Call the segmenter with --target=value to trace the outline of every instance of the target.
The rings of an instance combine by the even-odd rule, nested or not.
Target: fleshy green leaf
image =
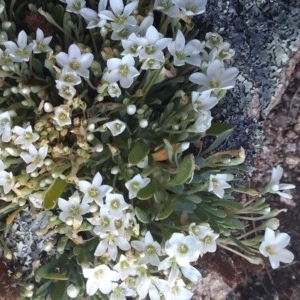
[[[150,150],[148,145],[144,142],[141,140],[139,140],[134,143],[130,151],[128,158],[129,163],[136,165],[137,164],[143,160],[148,154]]]
[[[216,138],[214,142],[204,151],[200,154],[203,155],[204,155],[212,151],[218,147],[225,139],[227,139],[233,130],[233,127],[227,124],[219,123],[215,123],[206,131],[206,135],[211,136],[216,136]]]
[[[161,209],[155,218],[156,222],[157,221],[165,219],[171,215],[174,209],[174,207],[173,203],[170,203],[168,204]]]
[[[147,186],[139,190],[137,194],[137,198],[141,200],[146,200],[152,197],[156,191],[157,190],[157,186],[153,182],[152,180]]]
[[[139,221],[140,221],[145,224],[149,223],[149,218],[146,212],[141,209],[142,208],[136,207],[135,208],[135,213]]]
[[[58,199],[64,191],[66,187],[69,184],[64,180],[63,180],[58,177],[48,189],[45,194],[43,203],[43,207],[48,210],[52,209],[55,207],[58,200]]]
[[[57,273],[47,273],[44,277],[44,278],[54,280],[59,280],[64,281],[69,279],[69,277],[63,274]]]
[[[195,168],[195,162],[194,157],[191,153],[191,155],[185,157],[179,164],[178,171],[174,178],[170,180],[167,184],[167,187],[172,187],[180,185],[186,182],[193,174],[193,172]]]

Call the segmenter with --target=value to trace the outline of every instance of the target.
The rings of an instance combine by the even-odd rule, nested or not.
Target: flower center
[[[26,138],[24,139],[28,141],[32,140],[33,136],[34,135],[30,132],[25,132],[24,138]]]
[[[155,247],[152,245],[148,245],[146,248],[146,250],[147,254],[151,255],[155,253]]]
[[[214,77],[213,77],[209,83],[209,87],[212,88],[216,88],[220,87],[220,81]]]
[[[78,206],[74,206],[76,207],[71,208],[70,212],[70,216],[75,217],[73,218],[80,216],[81,216],[81,211],[79,207]]]
[[[269,245],[270,246],[266,246],[265,249],[267,253],[271,256],[275,255],[276,253],[275,249],[271,246]]]
[[[41,155],[37,155],[33,161],[34,166],[35,165],[39,165],[43,160],[42,156]]]
[[[116,200],[112,200],[110,204],[110,207],[115,210],[118,210],[120,207],[120,203],[118,199],[114,199]]]
[[[185,53],[182,51],[176,51],[176,56],[178,60],[184,60],[186,57]]]
[[[116,219],[115,221],[114,219],[114,224],[116,229],[118,230],[118,229],[122,228],[123,225],[123,221],[120,219]]]
[[[59,115],[58,119],[62,122],[63,122],[67,121],[68,117],[67,114],[66,114],[62,112],[59,114]]]
[[[129,264],[127,261],[124,261],[120,262],[120,264],[121,269],[125,270],[123,269],[128,269],[130,265]]]
[[[116,123],[115,122],[114,127],[116,131],[120,131],[122,128],[122,124],[120,123]]]
[[[127,76],[129,73],[129,67],[126,65],[121,65],[119,68],[119,73],[123,76]]]
[[[178,249],[179,253],[184,254],[188,253],[189,249],[189,247],[185,244],[183,243],[179,245]]]
[[[212,240],[210,236],[205,236],[202,240],[204,244],[210,244]]]
[[[139,183],[135,181],[136,182],[132,182],[130,185],[131,190],[135,191],[133,192],[138,192],[140,188],[140,184]]]
[[[77,60],[73,59],[70,63],[70,65],[69,65],[71,69],[76,70],[74,71],[78,71],[80,67],[80,65]]]
[[[149,45],[145,47],[145,52],[149,55],[154,54],[156,51],[155,47],[153,45]]]
[[[100,194],[98,189],[94,188],[91,188],[88,193],[88,194],[91,198],[95,198],[99,196],[99,194]]]
[[[104,226],[104,228],[109,226],[110,224],[110,219],[106,216],[105,216],[101,218],[100,223],[103,228]]]

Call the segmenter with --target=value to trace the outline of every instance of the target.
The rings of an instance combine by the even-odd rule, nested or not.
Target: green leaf
[[[55,21],[55,22],[61,26],[62,26],[63,22],[63,19],[65,11],[62,5],[55,5],[53,9],[51,11],[51,15]]]
[[[232,217],[227,217],[224,219],[223,226],[224,226],[228,227],[232,229],[244,230],[243,229],[245,228],[245,224],[241,221],[236,218]]]
[[[191,154],[187,156],[179,163],[178,171],[174,178],[170,180],[167,184],[167,187],[172,187],[180,185],[186,182],[193,174],[194,168],[195,170],[195,165],[194,156]]]
[[[220,206],[228,208],[237,209],[241,209],[244,207],[241,204],[235,201],[227,200],[215,200],[217,201],[213,201],[213,205],[216,206]]]
[[[157,188],[156,184],[151,181],[147,186],[139,190],[137,194],[137,198],[141,200],[146,200],[152,197],[157,190]]]
[[[148,154],[150,150],[148,145],[144,142],[141,140],[137,140],[139,141],[134,142],[129,154],[128,158],[128,162],[135,165],[142,161]]]
[[[60,282],[56,282],[52,283],[50,290],[50,296],[52,300],[62,299],[66,299],[66,294],[67,282],[61,281]]]
[[[227,139],[233,130],[232,126],[231,126],[227,124],[219,123],[215,123],[207,130],[206,135],[211,136],[216,136],[216,138],[215,140],[205,151],[201,152],[201,155],[204,155],[212,151],[218,147],[225,139]]]
[[[229,238],[240,248],[246,252],[250,254],[253,254],[253,251],[239,240],[234,237],[235,236],[230,235]]]
[[[65,281],[69,279],[69,277],[63,274],[59,273],[50,273],[52,272],[48,273],[43,277],[46,279],[56,280]]]
[[[43,207],[47,210],[53,209],[55,207],[58,200],[58,199],[64,191],[66,187],[69,184],[64,180],[63,180],[58,177],[52,184],[48,189],[45,194],[43,203]]]
[[[191,202],[198,204],[202,202],[202,198],[200,196],[196,195],[186,195],[188,196],[184,196],[183,198],[189,201],[193,201]]]
[[[183,202],[176,204],[174,208],[174,211],[180,212],[187,211],[192,211],[196,209],[197,205],[195,203],[187,201],[183,201]]]
[[[135,208],[135,213],[139,221],[140,221],[145,224],[149,223],[149,218],[146,212],[141,209],[142,208],[136,207]]]
[[[262,195],[259,192],[254,189],[248,188],[233,188],[232,190],[239,193],[247,194],[253,197],[256,197]]]
[[[172,213],[174,209],[174,207],[173,203],[170,203],[161,208],[159,212],[156,216],[155,219],[157,221],[165,219],[169,217]]]
[[[53,259],[48,263],[39,268],[35,274],[35,278],[38,283],[42,278],[43,278],[49,273],[53,270],[54,270],[58,263],[59,262],[55,259]]]

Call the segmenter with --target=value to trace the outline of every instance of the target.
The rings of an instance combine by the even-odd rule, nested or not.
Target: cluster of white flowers
[[[190,141],[202,136],[211,126],[212,119],[211,110],[225,94],[226,90],[234,87],[238,70],[232,67],[227,68],[224,61],[231,58],[234,52],[219,34],[211,33],[206,34],[205,40],[187,39],[183,26],[172,26],[182,20],[189,22],[192,16],[205,12],[206,0],[155,0],[151,7],[172,30],[164,28],[157,29],[154,15],[140,16],[138,10],[141,4],[138,0],[128,1],[125,6],[123,0],[100,0],[96,11],[88,7],[85,0],[61,0],[68,15],[76,14],[76,20],[84,19],[86,23],[85,29],[90,30],[95,52],[84,44],[75,42],[68,46],[67,54],[57,47],[51,48],[52,36],[46,36],[40,28],[36,30],[34,39],[22,30],[15,41],[10,41],[4,36],[0,43],[0,65],[5,75],[22,77],[39,68],[38,61],[43,56],[47,76],[46,85],[36,87],[30,84],[26,85],[19,81],[17,86],[4,87],[3,96],[20,95],[22,107],[15,103],[5,111],[0,110],[0,173],[1,199],[16,203],[22,208],[28,200],[35,211],[43,211],[49,191],[57,196],[52,207],[55,216],[53,222],[43,226],[45,232],[55,227],[52,234],[62,234],[77,245],[97,241],[93,251],[93,261],[80,263],[83,275],[86,279],[86,293],[91,296],[99,292],[110,296],[110,300],[124,300],[128,297],[173,300],[191,299],[192,295],[188,288],[189,282],[195,283],[201,279],[201,273],[191,265],[207,252],[215,252],[221,233],[211,224],[200,221],[187,224],[183,220],[178,228],[171,220],[167,227],[172,228],[167,235],[157,233],[163,224],[157,221],[158,230],[152,232],[149,226],[160,218],[142,211],[152,205],[151,200],[158,207],[160,202],[150,193],[151,203],[143,208],[141,192],[161,183],[162,197],[169,193],[173,195],[172,187],[184,185],[181,179],[173,186],[168,185],[176,172],[174,164],[149,165],[167,159],[178,166],[178,158],[190,145]],[[148,93],[155,84],[176,76],[180,72],[191,75],[186,79],[190,87],[188,91],[168,91],[170,100],[183,106],[182,112],[168,112],[172,119],[157,118],[151,107],[161,106],[162,101],[156,98],[147,102]],[[294,256],[285,248],[289,242],[288,235],[282,233],[276,236],[272,229],[266,228],[265,238],[260,247],[261,254],[270,258],[272,267],[278,267],[280,261],[291,262]],[[226,202],[225,190],[233,188],[228,182],[234,177],[221,169],[211,172],[200,190],[218,201],[223,198]],[[283,171],[281,167],[273,169],[271,181],[266,192],[276,193],[283,197],[290,197],[284,190],[294,188],[294,184],[279,184]],[[146,144],[142,138],[151,132],[157,132],[161,143],[165,143],[167,150],[151,145],[150,134]],[[33,108],[34,117],[19,121],[20,108]],[[76,299],[81,289],[72,283],[67,290],[69,296]],[[184,134],[173,144],[164,138],[164,134]],[[139,151],[131,153],[136,142],[143,144],[144,156]],[[190,174],[183,179],[193,182],[194,162]],[[87,228],[89,232],[87,241],[79,234]],[[96,36],[100,36],[104,46],[97,48]],[[59,180],[69,187],[60,191]],[[48,82],[52,80],[54,85],[48,92]],[[163,159],[153,157],[161,151]],[[128,158],[137,154],[139,159],[133,158],[134,163]],[[100,164],[109,159],[111,165]],[[5,7],[0,4],[0,15]],[[167,168],[170,173],[161,175]]]

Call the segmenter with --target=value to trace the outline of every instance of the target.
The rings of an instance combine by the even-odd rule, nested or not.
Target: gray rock
[[[229,65],[237,67],[240,71],[236,88],[228,91],[227,95],[213,112],[214,119],[228,123],[234,126],[235,130],[224,147],[230,149],[242,147],[246,148],[248,165],[251,165],[252,157],[259,147],[258,141],[263,134],[262,122],[269,112],[279,101],[289,82],[293,71],[300,56],[300,1],[296,0],[233,0],[229,1],[219,0],[209,0],[206,13],[197,17],[195,23],[200,30],[199,37],[203,40],[206,32],[217,32],[223,36],[224,40],[230,43],[236,54]]]

